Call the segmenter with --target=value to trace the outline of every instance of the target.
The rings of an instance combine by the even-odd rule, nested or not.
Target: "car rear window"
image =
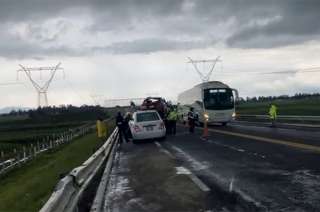
[[[137,113],[137,122],[153,121],[159,120],[159,117],[157,113],[153,112],[148,112],[144,113]]]

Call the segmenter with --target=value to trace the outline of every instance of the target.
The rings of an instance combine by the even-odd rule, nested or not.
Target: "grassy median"
[[[59,174],[67,173],[75,167],[81,164],[101,145],[103,141],[97,138],[95,133],[91,133],[70,143],[56,151],[45,153],[27,164],[26,165],[11,172],[0,180],[0,212],[7,212],[11,211],[20,212],[38,211],[40,209],[50,196],[55,186],[59,180]]]
[[[278,108],[278,115],[297,115],[304,116],[308,115],[313,116],[319,116],[320,114],[320,99],[298,99],[294,100],[279,100],[271,101],[276,104]],[[264,115],[268,115],[269,108],[271,102],[248,102],[246,103],[240,103],[242,104],[236,106],[236,109],[237,113],[241,114]]]

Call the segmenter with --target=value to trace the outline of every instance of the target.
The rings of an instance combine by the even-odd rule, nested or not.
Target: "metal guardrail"
[[[277,118],[279,120],[289,120],[306,121],[320,121],[320,116],[305,116],[287,115],[278,115]],[[269,119],[271,118],[267,115],[245,115],[240,114],[242,115],[237,115],[236,118],[248,118],[265,119]]]
[[[106,160],[108,161],[112,160],[111,155],[112,155],[118,140],[118,130],[116,127],[113,133],[109,137],[103,146],[98,149],[93,155],[80,166],[72,170],[69,174],[59,181],[54,191],[49,199],[39,212],[50,212],[77,211],[79,202],[85,191],[88,187]]]

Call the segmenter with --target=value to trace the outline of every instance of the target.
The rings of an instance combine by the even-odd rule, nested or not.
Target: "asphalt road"
[[[197,128],[195,134],[189,134],[186,127],[179,125],[176,136],[169,135],[164,142],[149,143],[137,145],[128,144],[124,150],[127,155],[134,154],[138,158],[143,158],[150,145],[155,145],[169,157],[174,159],[176,166],[187,168],[211,190],[206,193],[206,203],[204,209],[212,211],[320,211],[320,132],[312,130],[282,129],[259,126],[249,126],[238,124],[232,124],[226,127],[218,126],[210,126],[208,139],[202,138],[202,128]],[[151,177],[152,173],[145,172]],[[199,209],[194,211],[203,211]]]

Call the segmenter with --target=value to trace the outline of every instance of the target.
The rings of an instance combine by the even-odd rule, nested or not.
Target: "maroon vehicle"
[[[147,97],[143,102],[140,109],[143,110],[148,110],[153,109],[157,111],[161,117],[162,118],[164,118],[165,115],[168,111],[168,105],[164,98],[158,97]]]

